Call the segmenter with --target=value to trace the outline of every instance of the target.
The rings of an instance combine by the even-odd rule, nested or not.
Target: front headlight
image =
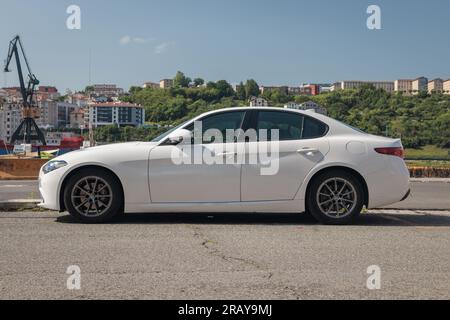
[[[60,160],[54,160],[56,161],[51,161],[45,164],[43,168],[44,175],[55,170],[63,167],[67,165],[67,162]]]

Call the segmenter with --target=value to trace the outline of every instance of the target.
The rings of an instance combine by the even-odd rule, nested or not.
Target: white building
[[[450,79],[443,81],[443,93],[447,95],[450,95]]]
[[[122,88],[118,88],[117,85],[113,84],[96,84],[94,85],[93,86],[93,94],[97,96],[101,96],[110,97],[119,96],[124,94],[124,90]]]
[[[174,83],[174,80],[172,79],[161,79],[160,82],[160,88],[163,89],[167,89],[173,87]]]
[[[394,91],[397,92],[402,93],[405,95],[411,95],[412,93],[412,86],[413,80],[411,79],[400,79],[394,81]]]
[[[160,84],[158,83],[148,81],[144,83],[142,87],[142,88],[146,89],[144,88],[148,88],[159,89],[160,88]]]
[[[439,78],[437,78],[428,82],[428,91],[430,94],[433,93],[441,93],[443,92],[443,88],[444,80]]]
[[[301,104],[298,104],[294,102],[290,102],[283,106],[286,109],[305,110],[313,110],[317,113],[324,114],[322,115],[327,115],[327,112],[326,108],[322,107],[322,106],[312,101],[311,101],[306,102]]]
[[[259,97],[252,96],[249,100],[251,108],[252,107],[264,107],[269,106],[269,104],[267,100],[263,98]]]
[[[425,77],[420,77],[412,81],[412,90],[413,94],[416,94],[420,92],[427,91],[428,91],[428,79]]]
[[[331,90],[333,91],[351,89],[355,89],[360,87],[363,85],[367,84],[372,85],[377,89],[382,89],[388,92],[393,92],[394,90],[395,84],[394,86],[394,81],[362,81],[352,80],[350,81],[341,81],[337,82],[332,86]]]
[[[67,102],[47,101],[39,101],[38,105],[40,113],[40,118],[36,119],[38,126],[42,128],[63,128],[70,127],[70,114],[74,111],[79,109],[78,105],[71,103]]]
[[[10,142],[11,138],[13,134],[20,124],[22,120],[22,103],[0,103],[0,139],[6,142]]]
[[[109,125],[128,126],[133,126],[138,127],[143,125],[145,121],[145,112],[144,107],[130,103],[116,102],[112,102],[108,103],[97,103],[89,105],[89,111],[85,113],[85,122],[90,124],[94,127]]]

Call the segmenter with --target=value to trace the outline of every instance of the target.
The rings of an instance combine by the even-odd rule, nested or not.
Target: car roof
[[[242,111],[254,110],[273,111],[285,112],[296,113],[308,116],[318,120],[326,124],[329,128],[329,134],[345,134],[362,135],[366,135],[365,133],[359,132],[355,130],[343,123],[337,120],[316,112],[312,110],[301,110],[286,108],[276,107],[254,106],[239,106],[237,107],[224,108],[206,112],[196,117],[191,121],[195,121],[209,115],[211,115],[223,112]]]
[[[265,110],[265,111],[269,110],[278,111],[290,112],[294,112],[302,114],[311,114],[311,112],[305,111],[303,110],[291,109],[276,107],[266,107],[260,106],[262,107],[244,106],[238,106],[236,107],[224,108],[210,111],[202,114],[201,117],[212,114],[230,111],[237,111],[258,110]]]
[[[251,106],[238,106],[236,107],[224,108],[211,111],[201,114],[194,119],[199,119],[209,115],[212,115],[218,113],[225,112],[238,111],[259,110],[268,111],[266,110],[273,111],[296,113],[309,116],[317,119],[329,125],[329,122],[339,122],[329,117],[318,113],[313,110],[301,110],[286,108],[277,107]]]

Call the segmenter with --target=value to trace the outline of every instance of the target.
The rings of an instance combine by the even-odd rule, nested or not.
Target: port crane
[[[21,40],[19,36],[15,36],[10,42],[9,47],[8,54],[5,65],[4,72],[12,72],[9,68],[13,55],[15,58],[20,85],[20,90],[23,102],[22,114],[23,118],[22,122],[12,135],[11,144],[15,144],[16,141],[21,141],[29,144],[33,141],[39,142],[43,145],[46,145],[45,137],[43,133],[37,125],[34,119],[39,118],[39,110],[37,106],[33,104],[33,99],[36,87],[40,82],[32,72],[23,47]],[[28,83],[26,86],[21,64],[20,53],[22,54],[28,73]]]

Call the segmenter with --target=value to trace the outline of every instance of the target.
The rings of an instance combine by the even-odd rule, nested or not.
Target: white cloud
[[[155,47],[155,51],[154,49],[155,54],[161,54],[167,51],[170,47],[174,45],[174,42],[163,42]]]
[[[126,45],[131,43],[140,44],[144,44],[155,40],[157,39],[151,38],[133,37],[126,35],[127,36],[123,36],[119,41],[120,44],[122,45]]]
[[[127,35],[128,36],[124,36],[119,40],[120,44],[125,45],[129,43],[130,43],[131,39],[131,37]]]

